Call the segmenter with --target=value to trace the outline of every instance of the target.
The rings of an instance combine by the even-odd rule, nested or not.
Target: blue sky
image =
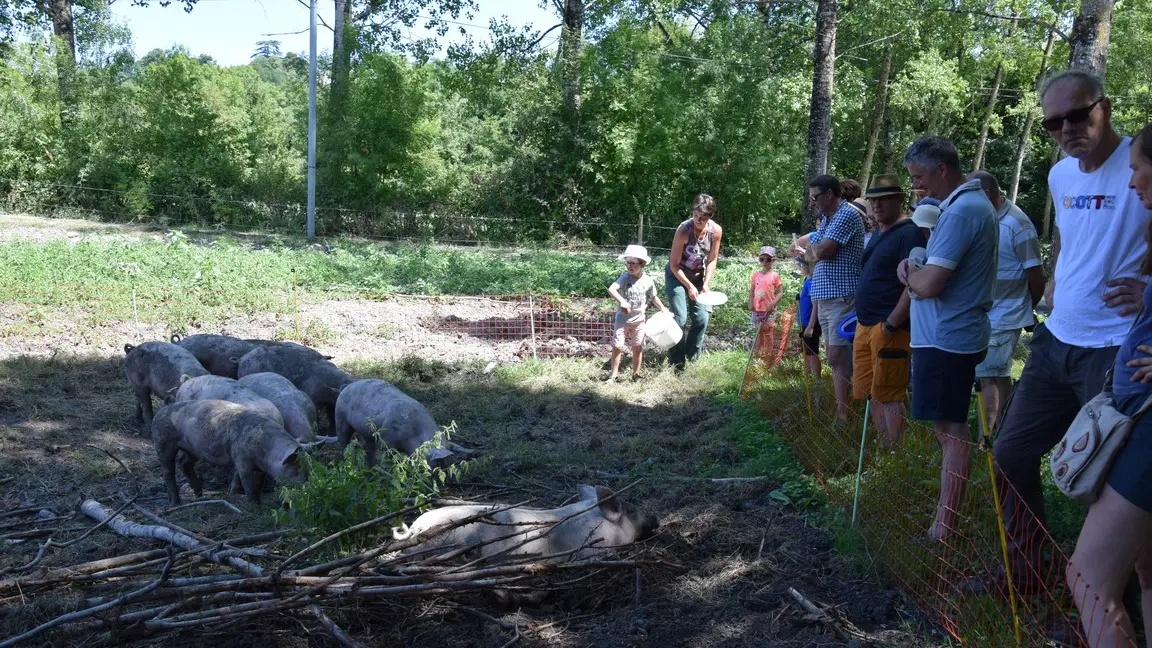
[[[191,13],[186,13],[178,1],[167,7],[161,7],[153,1],[149,7],[134,6],[127,0],[117,0],[111,5],[112,13],[131,29],[137,58],[156,48],[166,49],[177,44],[183,45],[194,55],[209,54],[221,65],[238,65],[248,62],[257,42],[261,40],[280,40],[282,52],[296,52],[307,55],[309,44],[308,35],[309,7],[294,0],[200,0]],[[489,18],[507,16],[512,24],[530,24],[543,30],[558,22],[552,10],[539,8],[539,0],[476,0],[480,7],[471,18],[460,17],[460,21],[469,25],[452,25],[453,30],[441,41],[441,45],[460,39],[457,29],[463,27],[478,41],[487,39]],[[319,0],[318,16],[331,26],[334,10],[334,0]],[[319,24],[318,51],[331,49],[332,33]],[[419,38],[430,34],[421,29],[412,29],[412,37]],[[551,42],[556,30],[545,42]],[[302,30],[300,34],[284,34]]]

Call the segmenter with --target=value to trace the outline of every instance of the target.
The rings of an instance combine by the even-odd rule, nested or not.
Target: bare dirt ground
[[[510,502],[536,496],[539,506],[561,505],[581,482],[620,487],[642,476],[626,499],[660,517],[660,532],[640,548],[643,555],[682,565],[685,569],[644,569],[637,582],[631,574],[597,579],[540,607],[508,613],[481,596],[458,599],[523,632],[466,613],[446,599],[410,599],[332,611],[332,617],[364,645],[504,647],[761,646],[922,646],[942,644],[898,594],[867,578],[859,560],[836,554],[831,533],[811,526],[801,512],[769,495],[780,485],[770,480],[715,484],[695,477],[701,465],[738,465],[741,451],[728,437],[737,414],[711,397],[713,376],[695,367],[681,377],[659,369],[655,353],[649,362],[650,378],[639,383],[602,384],[602,360],[560,360],[509,367],[531,354],[531,330],[525,332],[522,304],[468,299],[413,299],[376,302],[329,300],[306,303],[301,310],[301,334],[355,376],[387,378],[424,403],[440,423],[456,422],[459,442],[476,449],[487,460],[448,495]],[[123,343],[165,338],[173,332],[160,325],[117,322],[91,326],[80,307],[42,312],[30,327],[25,306],[2,303],[0,313],[0,467],[0,513],[33,506],[67,517],[82,498],[96,498],[112,506],[134,495],[140,505],[158,512],[166,505],[153,448],[132,417],[133,400],[123,373]],[[285,616],[223,629],[210,627],[149,640],[148,646],[336,646],[311,618]],[[271,526],[270,509],[232,498],[243,514],[212,507],[173,512],[169,520],[210,538],[232,537]],[[69,548],[50,552],[41,566],[61,566],[161,546],[100,530]],[[0,607],[0,639],[63,612],[60,601],[27,602],[17,595]],[[297,323],[285,315],[254,315],[226,321],[220,332],[241,336],[293,338]],[[786,591],[791,587],[859,627],[869,639],[848,639],[807,618]],[[0,569],[29,562],[39,541],[10,535],[33,527],[5,527],[0,517]],[[569,335],[573,355],[602,357],[602,343]],[[52,526],[71,539],[90,527],[91,521],[80,518]],[[209,472],[206,497],[220,496],[227,475]],[[86,637],[66,636],[28,645],[83,646]],[[546,317],[537,333],[538,352],[550,339]],[[60,228],[66,233],[95,223]],[[489,361],[505,365],[486,373]]]

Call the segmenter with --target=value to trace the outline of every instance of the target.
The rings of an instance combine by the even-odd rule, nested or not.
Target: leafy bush
[[[427,458],[430,451],[443,439],[447,439],[454,424],[440,430],[435,437],[410,456],[388,448],[377,466],[367,466],[360,444],[349,444],[340,460],[330,464],[308,457],[304,460],[310,475],[307,482],[297,486],[283,486],[280,490],[282,500],[287,507],[273,512],[275,524],[293,527],[310,542],[363,522],[401,509],[410,505],[424,506],[438,495],[449,479],[457,479],[471,468],[469,462],[463,461],[444,468],[431,465]],[[380,527],[341,537],[323,550],[329,554],[358,550],[368,545],[383,532]]]

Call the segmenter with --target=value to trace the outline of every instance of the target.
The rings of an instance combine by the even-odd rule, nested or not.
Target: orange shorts
[[[853,345],[853,397],[862,400],[871,395],[872,399],[881,402],[902,402],[906,400],[910,373],[910,331],[902,329],[890,334],[883,332],[883,323],[870,326],[857,324]]]

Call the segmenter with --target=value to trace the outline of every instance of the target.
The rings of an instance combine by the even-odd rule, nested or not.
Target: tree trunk
[[[998,66],[994,78],[993,85],[991,94],[987,109],[983,119],[973,164],[973,170],[980,170],[983,166],[984,159],[990,125],[994,116],[1004,70],[1002,61]]]
[[[332,63],[326,124],[327,128],[320,141],[323,153],[318,155],[317,165],[323,179],[317,187],[330,191],[337,188],[344,169],[349,144],[345,127],[349,92],[351,57],[353,38],[351,27],[351,16],[352,0],[335,0]]]
[[[1110,38],[1111,18],[1115,0],[1081,0],[1079,12],[1075,19],[1070,36],[1071,51],[1070,68],[1085,71],[1103,77],[1106,67]]]
[[[862,187],[866,189],[870,180],[871,170],[877,147],[884,125],[887,100],[888,85],[892,64],[894,45],[889,45],[886,49],[875,97],[875,104],[864,159],[862,163],[859,181]]]
[[[565,0],[563,16],[562,49],[562,68],[563,114],[570,137],[575,138],[579,123],[581,99],[581,84],[582,28],[584,13],[583,0]]]
[[[834,80],[837,0],[819,0],[816,18],[816,37],[814,51],[814,66],[810,108],[810,115],[807,139],[807,154],[806,177],[810,178],[827,172],[828,153],[831,136],[832,89]]]
[[[1027,154],[1031,138],[1031,132],[1038,110],[1036,106],[1032,105],[1026,114],[1024,125],[1017,148],[1014,162],[1013,173],[1010,185],[1009,199],[1015,202],[1018,194],[1019,183],[1022,171],[1022,167]],[[1049,61],[1055,38],[1055,29],[1050,29],[1037,76],[1037,84],[1042,80],[1047,71]]]
[[[1045,193],[1046,197],[1043,215],[1042,241],[1052,242],[1051,233],[1051,222],[1053,201],[1053,197],[1050,191],[1046,189]],[[1049,169],[1059,161],[1060,157],[1060,148],[1054,145],[1050,162]]]
[[[51,19],[57,48],[56,57],[57,78],[59,90],[61,131],[66,134],[70,131],[76,109],[75,79],[76,75],[76,51],[72,4],[72,0],[48,0],[47,9]]]
[[[897,126],[890,117],[885,119],[885,123],[882,135],[883,139],[883,149],[885,153],[885,160],[883,168],[884,173],[891,174],[897,172],[900,154],[894,141],[894,136]]]

